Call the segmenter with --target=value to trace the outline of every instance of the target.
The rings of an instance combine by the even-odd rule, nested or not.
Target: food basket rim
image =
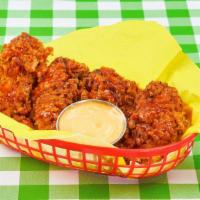
[[[56,148],[63,148],[65,149],[66,147],[71,150],[79,151],[83,151],[86,153],[99,153],[107,155],[116,156],[145,156],[150,156],[155,155],[166,154],[177,150],[180,149],[190,142],[194,140],[198,133],[194,133],[179,141],[172,144],[167,145],[159,147],[152,148],[146,149],[127,149],[123,148],[107,147],[89,145],[76,143],[61,140],[53,139],[47,139],[35,140],[40,143],[48,145],[53,146]]]
[[[1,127],[2,133],[1,138],[4,138],[4,144],[12,148],[33,158],[57,165],[58,166],[81,170],[90,171],[102,174],[107,174],[120,176],[132,178],[141,178],[149,176],[156,176],[164,173],[175,167],[179,163],[185,159],[191,151],[193,143],[197,133],[190,134],[182,140],[178,142],[165,146],[148,149],[130,149],[96,146],[75,143],[61,140],[52,139],[29,140],[26,138],[23,139],[26,144],[21,144],[21,138],[17,138],[15,134],[11,130],[10,132],[13,136],[12,138],[6,135],[5,130],[9,131],[8,129]],[[37,157],[33,153],[36,149],[32,142],[37,142],[38,144],[39,152],[41,156]],[[93,165],[97,164],[98,168],[97,171],[88,170],[87,165],[92,163]],[[105,167],[113,166],[113,171],[106,173],[101,170],[103,165]],[[98,160],[94,162],[90,161],[87,154],[95,155]],[[160,169],[153,174],[149,174],[147,170],[158,168],[160,165]],[[145,170],[141,173],[133,175],[135,176],[130,176],[133,170]],[[69,164],[61,164],[59,159],[66,159],[66,155],[69,162]],[[129,169],[128,173],[124,171],[125,174],[117,174],[117,169],[123,170],[125,169]],[[142,164],[135,162],[139,158],[138,162],[143,159],[148,159],[148,163]],[[60,155],[60,151],[56,148],[60,148],[67,151],[65,155]],[[133,159],[130,166],[126,164],[126,159]],[[74,165],[74,162],[83,163],[81,167]],[[107,163],[108,160],[114,158],[114,163]],[[48,156],[52,156],[55,157],[55,160],[49,160]],[[81,155],[82,159],[73,157],[75,155]],[[163,167],[170,166],[169,168],[162,171]],[[48,144],[50,148],[52,148],[51,153],[47,151],[49,149]],[[24,149],[20,147],[22,146],[29,149],[24,151]],[[15,147],[10,144],[14,142]],[[105,159],[107,160],[105,163]]]

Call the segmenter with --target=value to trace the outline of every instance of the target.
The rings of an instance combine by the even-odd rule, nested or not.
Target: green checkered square
[[[18,194],[19,190],[18,186],[14,186],[10,185],[8,186],[0,186],[0,196],[1,200],[18,200]]]
[[[171,184],[170,186],[169,184],[171,198],[176,199],[199,199],[200,197],[199,187],[198,184]]]
[[[49,183],[49,173],[48,169],[47,171],[42,170],[42,171],[37,170],[37,171],[35,170],[33,171],[23,171],[21,172],[20,181],[20,185],[48,185]]]
[[[31,10],[31,18],[40,18],[38,19],[43,18],[48,18],[52,19],[53,17],[53,11],[51,10],[41,10],[43,11],[39,10]]]
[[[37,37],[42,36],[47,36],[51,37],[53,33],[53,29],[50,25],[49,27],[31,27],[30,30],[30,34]]]
[[[6,32],[6,28],[4,27],[0,27],[0,36],[4,36]]]
[[[20,171],[20,167],[21,159],[20,157],[0,157],[0,171]]]
[[[127,184],[110,184],[109,187],[110,198],[115,199],[138,199],[140,198],[140,194],[139,185]]]
[[[141,199],[170,199],[170,193],[169,186],[168,184],[160,183],[159,184],[155,183],[151,182],[153,183],[148,183],[140,184],[140,195]]]
[[[189,12],[186,6],[186,9],[180,9],[179,8],[178,13],[176,9],[167,9],[167,13],[170,19],[172,17],[178,18],[181,17],[182,18],[183,17],[188,18],[189,16]]]
[[[41,199],[44,200],[48,200],[49,198],[49,186],[47,185],[21,185],[20,184],[19,189],[18,199],[23,200],[34,200],[38,199],[37,200]]]
[[[3,1],[0,1],[0,8],[3,9],[7,10],[8,6],[8,4],[7,0]]]
[[[125,10],[127,11],[122,10],[121,14],[123,19],[143,19],[144,18],[144,14],[143,10]]]
[[[61,10],[53,10],[53,15],[54,19],[57,18],[67,18],[65,19],[70,18],[76,18],[76,14],[75,10],[66,10],[68,11],[64,10],[65,11]]]
[[[0,18],[6,18],[7,16],[7,10],[0,10]]]
[[[15,34],[18,35],[22,32],[29,32],[29,27],[7,27],[6,30],[6,35],[9,36],[14,36]]]
[[[117,10],[99,10],[99,18],[115,18],[120,19],[121,17],[121,12]]]
[[[121,1],[121,10],[125,11],[128,10],[143,10],[142,6],[142,2],[140,1]]]
[[[69,199],[70,200],[75,199],[79,199],[79,185],[50,185],[49,188],[49,199],[67,199],[65,200]]]
[[[8,9],[7,13],[7,17],[10,18],[29,18],[30,16],[30,11],[24,10],[15,10],[9,11]]]
[[[33,0],[35,1],[31,1],[31,10],[52,10],[53,8],[53,0],[43,0],[42,2],[42,4],[40,0]]]
[[[170,32],[175,35],[193,35],[193,30],[191,26],[173,26],[171,27],[170,28]]]

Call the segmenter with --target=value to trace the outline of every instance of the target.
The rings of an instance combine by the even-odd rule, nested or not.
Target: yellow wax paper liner
[[[2,113],[0,113],[0,119],[4,122],[0,124],[2,125],[1,126],[8,129],[14,133],[16,137],[21,138],[25,138],[31,141],[42,139],[54,139],[65,140],[71,142],[75,142],[85,144],[97,146],[100,144],[105,147],[113,147],[113,146],[100,138],[94,138],[78,133],[72,133],[64,131],[50,130],[34,130],[27,126],[18,122]]]
[[[184,101],[193,108],[193,112],[192,125],[183,136],[183,138],[192,133],[199,132],[200,128],[200,71],[197,67],[182,51],[180,47],[172,36],[160,25],[154,22],[136,21],[127,21],[109,26],[91,28],[75,31],[45,45],[54,47],[54,55],[49,59],[50,61],[59,56],[67,57],[75,60],[79,62],[84,63],[89,66],[91,70],[104,66],[110,67],[114,69],[125,78],[136,81],[143,89],[151,80],[160,80],[166,82],[175,87],[176,87]],[[60,139],[71,140],[72,137],[74,142],[102,146],[112,146],[101,139],[98,144],[91,138],[80,140],[80,134],[74,133],[70,133],[63,131],[53,131],[33,130],[24,125],[19,123],[8,117],[0,113],[0,122],[1,126],[13,131],[17,137],[22,137],[30,140],[41,139]]]

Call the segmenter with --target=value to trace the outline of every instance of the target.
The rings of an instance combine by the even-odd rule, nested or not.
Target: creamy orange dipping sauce
[[[125,131],[126,127],[126,119],[122,111],[115,106],[111,104],[102,101],[96,100],[85,100],[87,101],[82,101],[73,104],[68,107],[62,111],[58,119],[57,125],[57,129],[61,130],[65,130],[71,132],[84,134],[88,136],[99,138],[103,139],[110,143],[114,143],[120,139]]]

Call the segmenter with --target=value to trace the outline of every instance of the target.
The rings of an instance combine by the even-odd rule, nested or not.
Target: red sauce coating
[[[38,74],[39,77],[39,71],[46,67],[46,60],[48,55],[51,54],[52,50],[51,48],[44,48],[42,43],[35,38],[23,32],[21,35],[13,39],[9,44],[5,44],[0,54],[0,111],[12,117],[18,121],[26,124],[32,127],[32,121],[30,117],[30,113],[32,108],[31,97],[32,88],[35,83],[35,79]]]

